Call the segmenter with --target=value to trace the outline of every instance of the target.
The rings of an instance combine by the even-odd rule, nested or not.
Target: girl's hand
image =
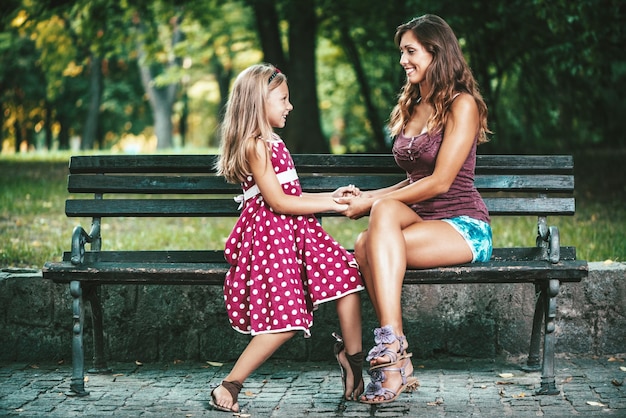
[[[361,195],[361,192],[359,188],[351,184],[347,186],[344,186],[338,188],[338,189],[333,192],[331,196],[334,198],[347,197],[357,197]]]
[[[348,206],[346,210],[338,212],[352,219],[358,219],[364,216],[368,215],[374,200],[372,198],[366,197],[360,196],[362,197],[346,197],[334,198],[335,202],[340,204],[344,204]]]

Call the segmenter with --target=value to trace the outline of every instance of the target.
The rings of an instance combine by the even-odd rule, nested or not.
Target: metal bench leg
[[[545,289],[545,320],[544,343],[543,361],[541,383],[541,388],[535,393],[538,395],[556,395],[560,393],[555,384],[554,361],[555,333],[554,335],[556,325],[555,321],[556,315],[556,297],[559,291],[560,283],[558,279],[551,279],[547,289]]]
[[[89,394],[84,387],[84,348],[83,344],[84,312],[81,284],[79,281],[70,281],[70,293],[72,297],[73,332],[72,343],[72,376],[69,395],[78,396],[85,396]]]
[[[532,332],[530,342],[529,353],[526,366],[522,366],[522,370],[529,372],[539,371],[541,368],[541,364],[539,355],[540,351],[541,340],[544,311],[544,300],[545,292],[543,292],[539,284],[535,284],[535,307]]]
[[[94,285],[86,285],[83,287],[84,293],[84,297],[89,303],[91,310],[91,312],[94,354],[93,361],[93,367],[87,371],[90,373],[94,373],[107,374],[113,371],[107,366],[104,351],[103,318],[103,312],[99,295],[98,293],[100,286]]]

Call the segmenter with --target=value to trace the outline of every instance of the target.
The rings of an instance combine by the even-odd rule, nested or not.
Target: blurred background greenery
[[[36,149],[110,150],[116,152],[150,152],[160,149],[205,149],[217,146],[216,127],[233,78],[246,66],[262,61],[274,63],[288,75],[294,107],[283,135],[292,152],[360,152],[389,150],[389,141],[383,128],[404,78],[393,36],[396,27],[415,16],[430,12],[444,17],[455,30],[489,107],[492,141],[481,149],[481,153],[567,153],[584,148],[624,149],[626,141],[620,121],[626,111],[623,93],[626,89],[626,3],[622,0],[402,0],[382,2],[378,0],[162,0],[133,2],[116,0],[3,0],[0,9],[0,122],[3,154]]]

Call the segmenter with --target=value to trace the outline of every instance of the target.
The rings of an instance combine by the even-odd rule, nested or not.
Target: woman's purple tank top
[[[424,220],[452,218],[464,215],[490,223],[490,218],[485,204],[474,184],[474,178],[476,159],[476,149],[477,143],[475,138],[474,144],[461,169],[447,192],[425,201],[412,204],[411,208]],[[439,132],[431,136],[427,133],[423,133],[415,137],[406,137],[402,131],[395,139],[392,151],[397,164],[407,172],[407,177],[412,183],[432,174],[436,160],[443,138],[443,133]]]

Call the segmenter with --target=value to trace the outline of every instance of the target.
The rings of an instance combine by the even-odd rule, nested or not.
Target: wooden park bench
[[[240,186],[228,184],[213,172],[215,155],[108,155],[108,156],[72,156],[69,167],[68,191],[73,194],[90,194],[89,198],[75,195],[66,201],[65,213],[69,217],[93,218],[90,230],[77,225],[71,239],[71,250],[64,253],[61,261],[47,262],[43,268],[43,278],[58,283],[69,284],[72,301],[73,332],[71,393],[87,396],[84,385],[84,349],[83,345],[84,301],[90,303],[94,348],[94,371],[108,370],[104,355],[103,312],[97,290],[103,284],[222,285],[228,266],[223,257],[223,249],[163,251],[104,251],[100,232],[104,222],[124,222],[119,217],[238,217],[239,209],[233,197],[241,193]],[[408,270],[404,284],[530,283],[535,286],[536,302],[527,366],[527,370],[541,370],[541,385],[536,394],[557,394],[554,370],[556,300],[561,283],[581,281],[588,273],[587,263],[576,259],[575,247],[561,246],[557,227],[547,225],[547,215],[573,215],[575,211],[573,161],[570,156],[529,156],[479,155],[477,161],[475,184],[482,194],[492,216],[537,216],[536,246],[525,248],[495,248],[490,262],[420,270]],[[342,185],[354,184],[365,190],[388,186],[402,180],[405,175],[396,165],[391,155],[303,155],[293,155],[303,189],[310,192],[331,191]],[[319,218],[338,215],[323,212]]]

